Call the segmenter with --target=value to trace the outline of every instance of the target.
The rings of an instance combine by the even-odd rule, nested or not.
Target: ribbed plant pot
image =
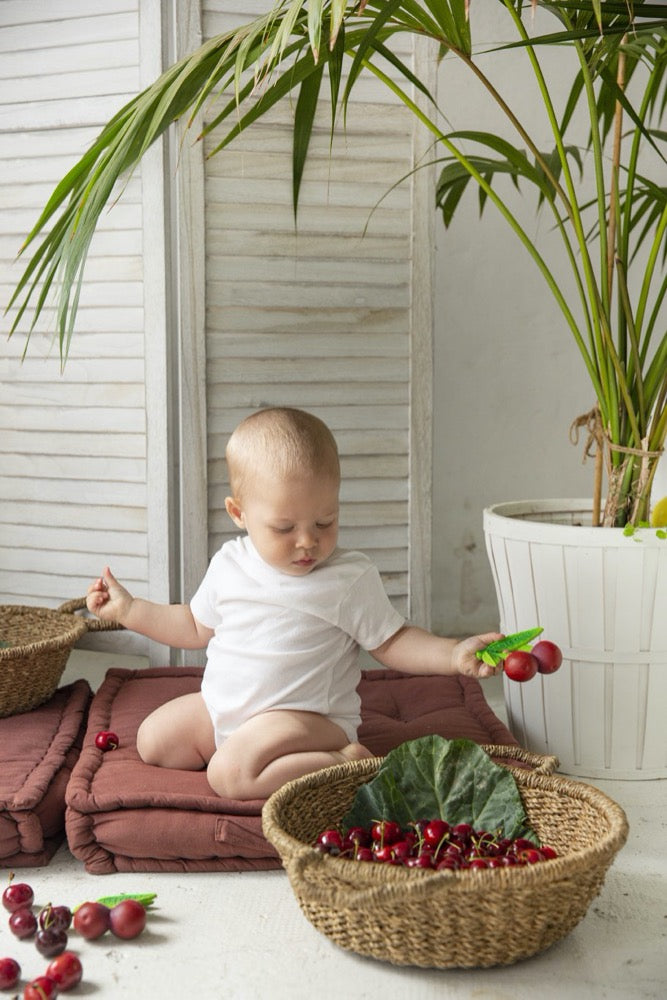
[[[648,528],[627,537],[620,528],[592,528],[590,500],[541,500],[498,504],[484,510],[484,532],[498,600],[501,631],[509,633],[540,625],[544,627],[543,637],[555,641],[563,650],[564,662],[559,671],[520,684],[504,678],[505,701],[510,729],[525,747],[540,753],[557,755],[564,772],[583,777],[625,779],[667,778],[667,541]]]

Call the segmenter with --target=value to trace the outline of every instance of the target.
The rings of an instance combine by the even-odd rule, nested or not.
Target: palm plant
[[[608,525],[639,524],[647,519],[651,485],[667,432],[667,331],[659,329],[667,286],[667,187],[654,178],[664,175],[664,133],[654,126],[666,104],[667,22],[662,4],[637,0],[499,0],[516,40],[497,48],[523,52],[533,68],[535,101],[544,109],[554,148],[543,151],[484,70],[484,54],[474,50],[466,0],[277,0],[268,12],[247,25],[214,38],[166,71],[157,81],[120,110],[54,191],[22,249],[35,248],[9,304],[17,310],[11,330],[16,331],[30,305],[34,324],[49,294],[56,293],[61,357],[66,357],[74,325],[87,251],[101,213],[120,177],[133,169],[148,148],[177,118],[191,121],[209,101],[214,105],[203,135],[221,127],[226,130],[212,153],[217,153],[285,97],[294,92],[293,184],[295,211],[313,123],[324,82],[327,78],[333,130],[343,120],[348,98],[361,73],[372,73],[398,96],[433,136],[434,158],[442,165],[436,199],[448,226],[470,182],[477,186],[481,209],[492,203],[528,252],[555,299],[587,369],[597,403],[586,419],[597,452],[593,523],[600,523],[603,463],[608,473],[607,501],[602,521]],[[406,33],[435,40],[442,57],[459,60],[489,93],[498,114],[498,131],[445,131],[446,107],[439,109],[416,72],[394,53],[392,39]],[[565,293],[548,261],[522,225],[501,182],[509,176],[516,186],[533,185],[540,210],[549,212],[573,280],[571,293]],[[541,47],[567,46],[577,59],[566,107],[558,111],[540,61]],[[530,38],[530,21],[537,6],[557,18],[556,31]],[[588,136],[579,146],[568,142],[576,112],[585,114]],[[508,125],[516,136],[514,143],[504,137]],[[415,87],[427,99],[415,102]]]

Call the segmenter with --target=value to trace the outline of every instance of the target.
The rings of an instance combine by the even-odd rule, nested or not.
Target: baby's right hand
[[[122,624],[132,605],[133,597],[115,578],[108,567],[105,567],[102,576],[94,581],[88,589],[86,600],[87,607],[90,612],[105,621],[116,621]]]

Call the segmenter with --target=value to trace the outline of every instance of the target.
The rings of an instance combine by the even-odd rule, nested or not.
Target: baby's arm
[[[101,577],[94,581],[89,588],[87,596],[87,606],[89,611],[101,619],[117,621],[126,628],[146,636],[158,642],[178,648],[204,648],[214,633],[195,619],[188,605],[178,604],[164,605],[133,597],[115,578],[107,566]]]
[[[437,636],[416,626],[406,625],[376,649],[371,651],[371,655],[386,667],[409,673],[417,673],[462,674],[475,677],[490,677],[498,670],[478,659],[475,654],[491,642],[503,637],[500,633],[493,632],[460,640]]]

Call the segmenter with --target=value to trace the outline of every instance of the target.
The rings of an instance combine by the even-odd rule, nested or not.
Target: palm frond
[[[178,120],[188,129],[206,107],[206,125],[196,138],[201,140],[220,126],[223,132],[208,155],[217,154],[293,93],[293,199],[296,214],[315,118],[324,96],[323,80],[328,75],[332,133],[343,124],[351,94],[362,76],[370,72],[400,100],[433,137],[443,154],[436,201],[448,226],[472,185],[478,190],[480,214],[492,203],[531,257],[560,308],[588,371],[610,439],[620,445],[642,441],[651,426],[651,448],[663,448],[667,427],[666,335],[658,329],[666,292],[667,227],[666,188],[643,164],[653,158],[664,173],[666,135],[659,121],[667,106],[667,19],[664,4],[637,0],[500,0],[517,40],[475,51],[472,18],[484,18],[484,0],[276,0],[260,18],[213,38],[168,69],[160,78],[121,108],[55,189],[24,242],[21,254],[32,253],[6,308],[16,310],[10,335],[31,315],[26,341],[48,299],[56,298],[61,355],[64,361],[73,333],[87,254],[101,214],[152,145]],[[499,131],[474,127],[443,132],[448,93],[439,108],[414,67],[398,55],[393,41],[401,35],[432,39],[441,54],[459,61],[496,104]],[[554,143],[546,153],[543,134],[537,141],[512,107],[483,65],[489,52],[524,53],[534,74],[534,96]],[[538,207],[550,212],[574,281],[574,297],[571,303],[535,242],[521,225],[503,191],[502,176],[521,192],[527,185],[536,191]],[[578,59],[563,106],[558,109],[539,61],[542,50],[561,46]],[[555,31],[533,33],[533,13],[536,6],[554,17]],[[583,110],[589,125],[588,135],[576,142],[571,135]],[[578,187],[582,168],[594,181],[593,193]],[[592,211],[597,219],[591,226],[583,217]],[[413,95],[425,95],[428,110]]]

